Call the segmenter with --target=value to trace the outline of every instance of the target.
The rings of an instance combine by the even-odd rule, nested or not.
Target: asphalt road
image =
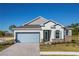
[[[0,56],[39,56],[40,55],[40,51],[39,44],[37,43],[17,43],[4,50],[0,52]]]

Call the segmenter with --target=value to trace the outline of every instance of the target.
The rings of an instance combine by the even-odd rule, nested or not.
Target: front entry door
[[[50,41],[51,30],[43,30],[43,32],[44,42]]]

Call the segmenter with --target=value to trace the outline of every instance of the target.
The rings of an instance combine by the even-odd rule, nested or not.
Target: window
[[[68,30],[66,30],[66,35],[68,35]]]
[[[55,34],[56,38],[60,38],[60,31],[58,30],[56,30]]]
[[[44,41],[50,41],[51,30],[43,30]]]

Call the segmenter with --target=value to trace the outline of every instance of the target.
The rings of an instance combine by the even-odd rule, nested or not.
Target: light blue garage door
[[[20,42],[29,42],[27,43],[32,42],[37,42],[38,44],[39,40],[40,36],[39,38],[40,34],[35,32],[36,33],[33,32],[29,33],[31,32],[27,32],[25,33],[17,33],[16,37],[17,35],[17,40]]]

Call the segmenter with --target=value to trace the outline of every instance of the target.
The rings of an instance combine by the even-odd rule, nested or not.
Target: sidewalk
[[[49,52],[45,51],[43,51],[39,53],[41,54],[39,55],[79,55],[79,52],[65,52],[61,51],[60,53],[60,51],[56,52],[58,51],[54,52],[50,51]]]

